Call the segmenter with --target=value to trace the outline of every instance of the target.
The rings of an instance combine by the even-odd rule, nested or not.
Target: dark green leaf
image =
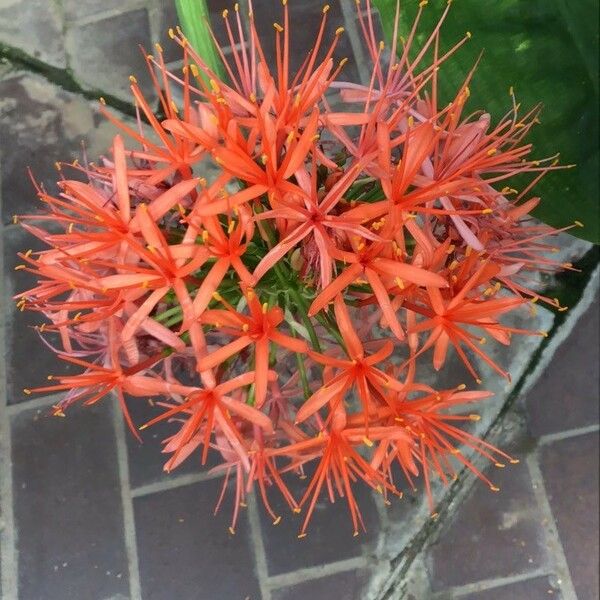
[[[600,242],[600,218],[598,200],[599,155],[598,150],[598,0],[496,0],[492,2],[477,0],[456,0],[442,29],[442,47],[449,48],[469,30],[473,36],[469,43],[444,65],[440,74],[441,94],[450,100],[482,49],[485,53],[471,87],[470,109],[486,109],[497,119],[510,109],[509,87],[513,85],[518,101],[525,110],[543,102],[542,123],[532,133],[531,138],[537,157],[551,156],[560,151],[562,164],[575,164],[576,168],[552,173],[546,176],[535,190],[543,199],[535,215],[553,226],[565,226],[577,219],[586,225],[583,229],[573,229],[571,233],[595,242]],[[446,5],[445,1],[437,0],[425,8],[417,42],[425,40]],[[397,0],[374,0],[381,13],[385,32],[391,37]],[[401,34],[406,35],[417,11],[417,2],[401,2]]]

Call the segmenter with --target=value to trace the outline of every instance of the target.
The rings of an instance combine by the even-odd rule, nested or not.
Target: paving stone
[[[109,145],[114,129],[100,114],[93,104],[76,95],[71,94],[35,75],[24,73],[15,73],[11,77],[0,82],[0,140],[10,140],[10,147],[0,148],[0,178],[3,207],[2,219],[4,223],[10,223],[14,214],[24,214],[38,211],[40,206],[27,170],[30,166],[35,178],[51,193],[57,192],[54,182],[59,178],[54,166],[56,161],[72,162],[76,158],[81,158],[83,142],[90,157],[97,158]],[[72,172],[65,172],[66,176],[73,177]]]
[[[68,29],[66,36],[66,46],[72,69],[77,79],[88,87],[110,93],[127,100],[130,100],[129,76],[134,74],[143,88],[151,99],[152,88],[144,57],[139,47],[141,45],[147,52],[151,51],[151,40],[148,13],[146,9],[139,9]],[[95,40],[91,45],[90,39]]]
[[[128,571],[123,534],[122,507],[110,403],[105,401],[94,407],[84,408],[74,407],[64,419],[50,417],[47,411],[26,411],[15,417],[12,426],[14,497],[14,506],[18,545],[20,598],[30,600],[98,598],[106,598],[128,593]]]
[[[19,227],[10,227],[3,231],[4,253],[4,305],[8,314],[6,322],[6,347],[3,352],[6,360],[7,400],[10,405],[32,398],[23,393],[23,388],[31,388],[48,384],[47,375],[65,373],[73,370],[63,361],[59,360],[51,350],[47,348],[34,328],[44,322],[43,316],[31,311],[20,312],[11,297],[19,291],[27,289],[35,284],[34,276],[22,271],[15,271],[13,267],[22,262],[16,254],[29,248],[37,250],[45,247],[41,242]],[[46,339],[51,343],[57,343],[57,337],[47,334]]]
[[[472,495],[464,501],[441,531],[438,538],[427,551],[427,566],[432,587],[434,591],[493,578],[527,573],[544,565],[545,556],[543,546],[543,528],[526,466],[522,464],[500,469],[488,470],[487,475],[502,490],[498,493],[491,492],[486,485],[475,483]]]
[[[245,513],[241,513],[235,536],[228,533],[231,503],[228,497],[224,504],[223,511],[213,518],[213,508],[220,492],[221,482],[209,481],[138,498],[134,502],[142,592],[143,600],[164,600],[168,598],[191,598],[195,600],[246,599],[258,600],[260,596],[255,570],[249,530]]]
[[[290,72],[292,77],[305,61],[308,52],[312,50],[318,33],[322,17],[321,4],[317,11],[313,0],[297,0],[289,3],[291,32],[290,37],[291,48],[290,57]],[[269,2],[255,3],[254,9],[255,21],[259,35],[263,44],[263,50],[271,68],[276,69],[275,41],[276,37],[273,22],[279,22],[283,25],[283,11],[279,5],[273,10],[273,4]],[[340,78],[345,80],[358,81],[358,76],[351,44],[347,32],[341,36],[334,54],[334,68],[338,61],[345,57],[349,59],[341,74]],[[331,8],[328,14],[328,19],[319,56],[324,57],[334,38],[336,29],[345,24],[339,0],[335,0],[329,3]]]
[[[595,600],[598,596],[599,578],[598,574],[599,560],[599,543],[598,539],[599,517],[598,513],[599,497],[599,439],[598,432],[558,441],[544,448],[540,462],[547,492],[564,550],[575,589],[579,600]]]
[[[0,0],[0,42],[15,47],[39,60],[56,67],[66,67],[66,59],[62,33],[63,29],[61,12],[58,3],[46,0]]]
[[[558,350],[542,376],[528,394],[526,402],[529,428],[532,434],[537,437],[543,435],[599,423],[599,404],[600,326],[599,322],[600,304],[597,297],[593,304],[581,318],[567,339]]]
[[[73,21],[88,18],[112,10],[119,10],[123,12],[131,8],[139,7],[144,2],[139,0],[103,0],[101,3],[96,0],[62,0],[64,14],[67,21]]]
[[[475,592],[461,597],[462,600],[561,600],[563,597],[557,584],[555,578],[545,577],[539,577],[533,579],[520,582],[483,591]]]
[[[137,440],[131,432],[127,431],[127,440],[129,463],[130,481],[133,488],[168,479],[174,476],[205,471],[220,462],[217,453],[209,453],[209,458],[205,466],[201,466],[201,455],[200,451],[195,452],[174,471],[170,474],[164,472],[163,467],[171,455],[161,453],[163,446],[161,441],[179,431],[180,425],[176,423],[163,421],[139,433],[142,439],[142,444]],[[138,427],[149,421],[163,412],[165,410],[149,404],[144,398],[132,398],[127,402],[133,421]]]
[[[355,496],[360,507],[367,532],[360,531],[359,536],[353,537],[353,527],[349,512],[344,498],[338,498],[332,505],[326,495],[322,495],[317,504],[308,528],[308,535],[301,539],[296,539],[302,526],[306,508],[299,514],[293,514],[276,490],[269,490],[269,501],[275,513],[282,516],[280,523],[274,527],[271,516],[260,506],[260,518],[269,574],[274,575],[355,557],[373,550],[379,531],[379,517],[371,489],[361,483],[354,487]],[[310,480],[312,470],[309,466],[307,479],[301,481],[296,475],[285,478],[292,495],[299,501]]]
[[[312,597],[316,600],[337,598],[345,600],[364,600],[367,586],[372,572],[365,569],[352,570],[309,581],[285,588],[274,590],[271,594],[272,600],[305,600]]]

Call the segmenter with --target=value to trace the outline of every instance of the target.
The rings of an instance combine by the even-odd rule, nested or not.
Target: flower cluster
[[[544,239],[556,232],[528,216],[540,200],[528,196],[533,185],[556,164],[555,158],[533,161],[524,138],[536,120],[537,108],[521,117],[513,93],[511,110],[494,126],[487,112],[465,113],[472,71],[449,104],[438,102],[438,82],[444,62],[470,37],[469,33],[448,52],[440,53],[440,22],[418,50],[414,43],[422,7],[408,38],[388,48],[375,37],[372,12],[360,10],[358,19],[374,69],[367,86],[340,79],[346,61],[335,58],[342,27],[327,41],[328,7],[324,8],[314,47],[296,73],[290,73],[290,14],[284,0],[282,24],[275,23],[276,66],[269,67],[251,12],[246,30],[238,9],[223,12],[232,52],[227,56],[219,49],[225,75],[221,78],[198,56],[179,30],[169,32],[182,49],[183,70],[169,73],[160,48],[146,59],[160,105],[158,117],[133,76],[130,85],[139,113],[138,128],[118,119],[105,106],[102,111],[122,131],[100,164],[74,165],[78,177],[60,179],[58,196],[37,189],[45,212],[18,217],[23,226],[50,248],[39,252],[24,251],[20,267],[35,275],[37,285],[17,296],[19,307],[39,312],[48,320],[39,330],[59,337],[58,357],[82,370],[77,374],[50,377],[49,385],[29,392],[67,392],[53,410],[60,416],[72,403],[93,404],[114,392],[133,433],[168,419],[177,429],[164,443],[168,472],[193,455],[221,457],[221,468],[236,479],[232,533],[245,496],[255,485],[275,523],[281,518],[272,507],[267,490],[278,491],[294,513],[303,511],[300,538],[304,535],[320,494],[345,497],[356,534],[363,524],[353,490],[357,484],[370,486],[387,498],[400,494],[393,473],[403,473],[411,485],[421,475],[431,502],[430,480],[435,476],[446,482],[465,466],[497,490],[460,449],[461,445],[501,466],[513,459],[458,426],[479,417],[458,411],[491,395],[461,387],[439,391],[417,381],[417,365],[429,360],[440,370],[452,345],[478,385],[482,377],[472,359],[508,378],[483,348],[487,338],[509,345],[512,334],[545,335],[501,324],[502,315],[538,299],[559,306],[531,289],[532,275],[562,267],[547,256],[554,248]],[[148,423],[132,423],[127,405],[152,397],[160,413]],[[303,495],[297,497],[288,489],[288,473],[305,474],[312,475]],[[517,174],[526,182],[520,193],[507,184]]]

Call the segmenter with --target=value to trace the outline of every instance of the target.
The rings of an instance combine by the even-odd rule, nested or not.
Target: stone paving
[[[462,476],[449,490],[435,489],[441,512],[437,522],[429,520],[421,491],[387,510],[366,490],[360,491],[368,533],[353,539],[344,506],[320,504],[308,539],[296,540],[298,522],[290,516],[274,527],[251,497],[233,537],[228,531],[228,506],[213,519],[212,512],[222,481],[200,471],[192,460],[172,476],[163,475],[159,441],[169,426],[148,433],[141,446],[127,433],[117,409],[108,402],[86,410],[72,410],[66,419],[48,418],[48,409],[55,399],[24,397],[21,389],[41,384],[58,366],[33,329],[34,316],[16,311],[10,297],[28,281],[14,270],[17,251],[31,247],[31,240],[12,221],[12,214],[37,211],[35,195],[26,173],[28,166],[49,190],[57,176],[53,161],[80,158],[83,144],[89,157],[97,157],[107,147],[112,131],[89,99],[103,94],[113,106],[129,111],[126,76],[142,68],[135,45],[162,42],[168,60],[177,60],[166,39],[166,28],[176,21],[171,1],[0,0],[0,118],[0,194],[3,277],[0,292],[2,306],[0,378],[0,598],[30,600],[95,599],[261,599],[265,600],[389,598],[495,600],[553,598],[586,600],[598,597],[598,324],[597,275],[565,322],[552,329],[552,314],[540,310],[541,323],[553,334],[544,345],[526,341],[501,358],[515,376],[512,388],[492,380],[497,393],[477,427],[522,459],[520,465],[492,473],[502,492],[498,495]],[[330,3],[349,33],[341,53],[358,58],[355,76],[366,76],[357,45],[353,8],[344,0]],[[292,6],[309,30],[314,18],[313,2],[296,0]],[[565,236],[563,244],[579,257],[584,247]],[[220,0],[208,2],[216,16],[230,3]],[[152,407],[139,404],[136,415],[142,422]],[[270,24],[266,1],[254,6]],[[526,358],[537,354],[538,368],[531,373]],[[459,382],[464,376],[458,365],[449,376]],[[589,273],[575,282],[581,288]],[[502,406],[514,396],[508,411]]]

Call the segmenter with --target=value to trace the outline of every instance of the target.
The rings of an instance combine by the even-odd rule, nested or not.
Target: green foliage
[[[209,19],[209,12],[207,7],[206,0],[175,0],[179,20],[184,33],[191,45],[199,55],[213,71],[222,76],[223,65],[220,58],[216,50],[213,39],[210,32]]]
[[[441,88],[442,98],[449,101],[482,50],[484,54],[472,84],[470,106],[474,110],[484,108],[498,119],[510,109],[509,86],[513,86],[518,101],[525,111],[542,101],[541,124],[530,134],[536,156],[545,157],[560,152],[562,164],[575,164],[576,168],[549,173],[535,190],[543,199],[535,214],[545,222],[557,227],[568,225],[575,220],[582,221],[586,227],[571,230],[572,234],[600,243],[598,120],[598,13],[597,0],[578,0],[572,3],[565,0],[455,0],[442,30],[442,47],[447,49],[464,36],[466,29],[473,33],[471,41],[442,67]],[[426,39],[446,5],[446,0],[435,0],[424,9],[417,42]],[[373,0],[381,12],[385,33],[389,39],[393,32],[396,0]],[[401,34],[406,36],[416,14],[419,2],[404,0],[401,4]]]

